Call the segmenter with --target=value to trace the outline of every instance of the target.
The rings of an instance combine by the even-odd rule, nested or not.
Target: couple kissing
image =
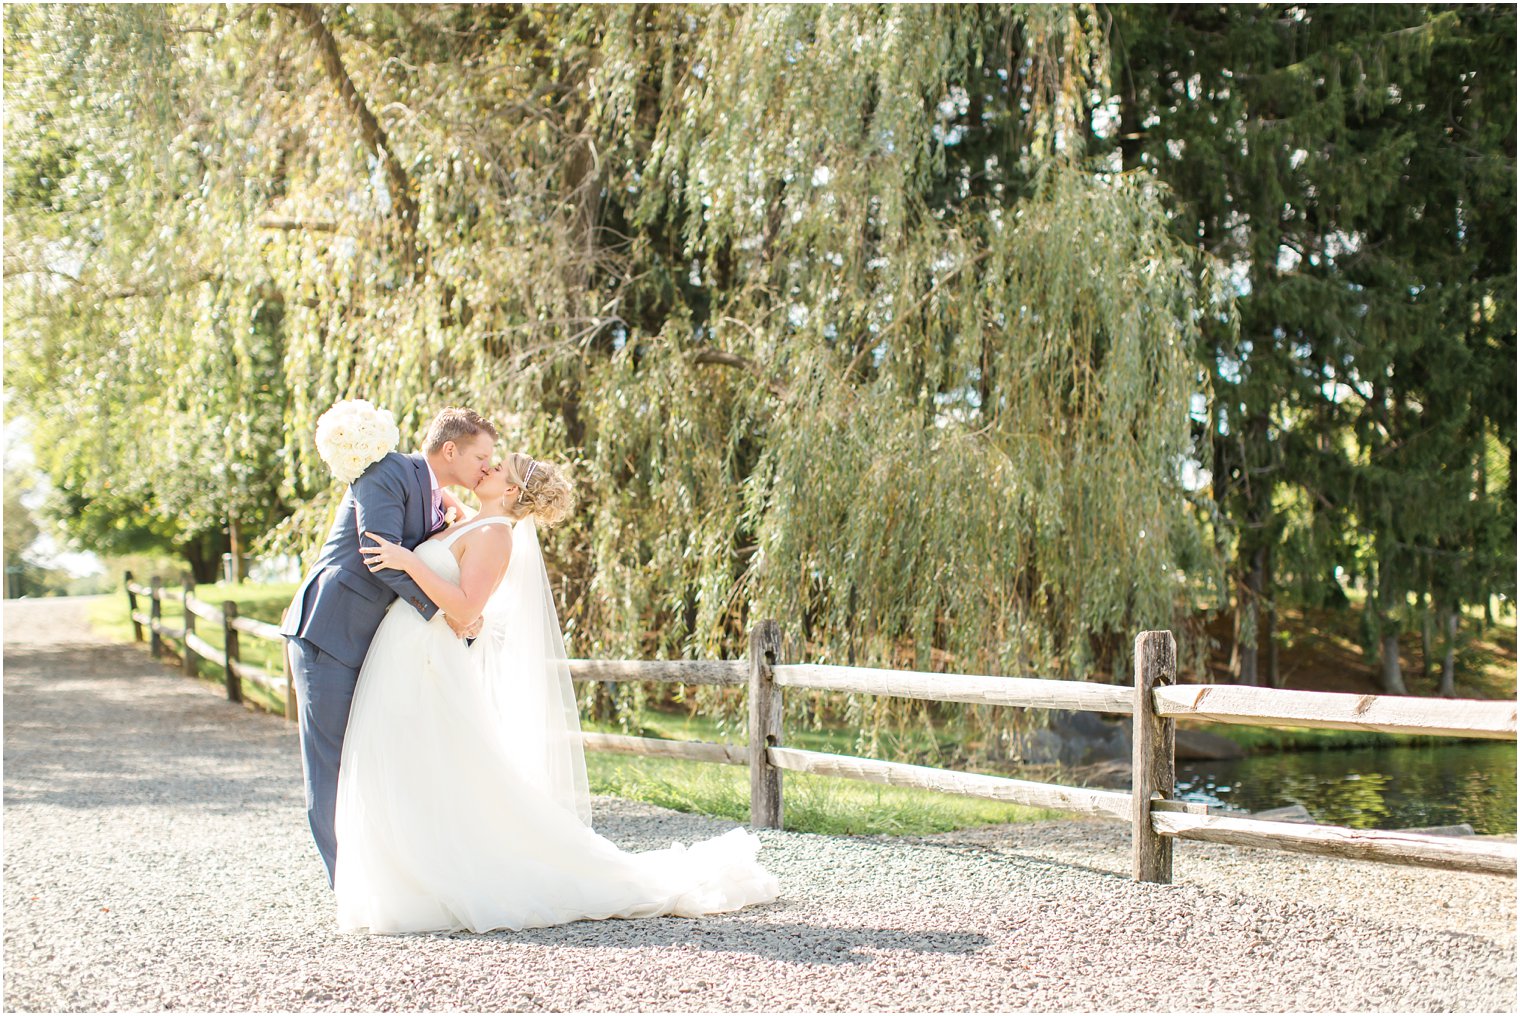
[[[340,403],[318,424],[319,447],[339,478],[353,474],[321,553],[294,597],[284,625],[297,697],[308,815],[314,840],[337,898],[340,927],[376,933],[516,929],[611,917],[698,916],[776,899],[777,880],[756,861],[759,840],[740,828],[702,843],[643,853],[627,853],[592,830],[576,699],[538,536],[570,514],[576,498],[565,469],[517,451],[493,462],[497,430],[470,409],[448,408],[433,417],[418,455],[383,449],[396,433],[389,414],[363,403]],[[481,506],[474,514],[445,488],[470,488]]]

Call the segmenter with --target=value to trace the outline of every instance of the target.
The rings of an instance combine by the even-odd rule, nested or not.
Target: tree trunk
[[[224,545],[221,533],[213,530],[180,546],[179,550],[196,584],[215,583],[220,576],[221,561]]]
[[[320,5],[304,3],[278,4],[309,32],[325,71],[343,102],[354,117],[362,140],[379,161],[385,174],[391,205],[400,224],[401,240],[401,259],[414,278],[422,275],[422,263],[418,256],[417,244],[418,208],[411,181],[387,134],[354,84],[344,64],[335,38],[325,22]]]
[[[1281,687],[1281,683],[1278,665],[1278,647],[1276,637],[1277,613],[1275,607],[1275,595],[1266,597],[1262,631],[1258,639],[1258,646],[1264,646],[1266,651],[1266,662],[1265,685],[1275,688]],[[1263,592],[1274,584],[1272,555],[1269,548],[1262,552],[1263,564],[1263,573],[1262,580]]]
[[[1271,606],[1265,612],[1263,635],[1263,642],[1266,648],[1266,682],[1268,686],[1275,688],[1283,687],[1279,670],[1278,645],[1275,637],[1277,616],[1275,606]]]
[[[1385,628],[1381,636],[1382,654],[1381,669],[1383,690],[1386,694],[1405,695],[1407,691],[1403,679],[1399,656],[1398,633],[1397,628]]]
[[[1238,683],[1247,686],[1256,686],[1258,682],[1257,670],[1258,650],[1256,646],[1246,641],[1243,636],[1237,635]],[[1259,628],[1255,601],[1249,601],[1242,605],[1243,618],[1240,627],[1242,632],[1249,628]]]
[[[241,584],[243,577],[243,571],[239,525],[236,516],[229,514],[229,537],[231,561],[231,581],[236,584]]]
[[[1384,693],[1403,695],[1408,693],[1403,680],[1399,654],[1398,638],[1400,631],[1400,621],[1392,609],[1395,603],[1402,604],[1406,597],[1402,594],[1395,598],[1393,581],[1387,553],[1381,549],[1377,564],[1376,592],[1372,604],[1380,652],[1381,685]]]
[[[599,722],[611,722],[615,717],[616,713],[615,704],[616,682],[603,681],[596,684],[594,688],[591,712],[593,719]]]
[[[1429,677],[1432,672],[1434,664],[1434,613],[1430,596],[1426,594],[1424,606],[1421,613],[1421,675],[1422,679]]]
[[[1120,90],[1119,145],[1121,156],[1121,169],[1127,172],[1140,166],[1142,117],[1132,75],[1125,75]]]
[[[1440,624],[1445,640],[1439,694],[1443,697],[1450,698],[1455,697],[1454,680],[1454,653],[1459,616],[1457,612],[1448,607],[1443,606],[1440,615]]]
[[[1232,637],[1230,643],[1230,654],[1226,669],[1228,674],[1238,681],[1240,673],[1241,661],[1241,642],[1240,635],[1242,628],[1242,610],[1236,610],[1233,615],[1232,628]]]
[[[1259,666],[1262,629],[1260,617],[1260,605],[1265,579],[1265,548],[1257,548],[1252,554],[1250,571],[1248,572],[1242,614],[1241,633],[1249,633],[1249,638],[1238,634],[1237,641],[1239,648],[1239,683],[1248,686],[1260,685],[1260,670]]]

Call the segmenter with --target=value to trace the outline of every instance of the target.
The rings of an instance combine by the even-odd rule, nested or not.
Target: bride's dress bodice
[[[425,565],[448,582],[458,584],[461,577],[461,569],[452,549],[453,544],[468,531],[494,524],[511,525],[510,520],[494,516],[484,519],[475,520],[457,525],[444,534],[425,541],[417,546],[414,552]],[[443,624],[444,612],[440,610],[433,617],[433,622]],[[392,606],[393,611],[399,605],[406,605],[399,597]]]
[[[455,534],[451,533],[447,536],[426,540],[414,550],[420,560],[441,577],[456,584],[460,578],[460,570],[458,562],[450,548]]]

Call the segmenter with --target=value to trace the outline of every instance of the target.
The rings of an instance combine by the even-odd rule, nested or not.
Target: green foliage
[[[1245,678],[1254,674],[1255,647],[1269,642],[1279,595],[1310,606],[1345,602],[1342,580],[1367,582],[1366,646],[1372,654],[1418,610],[1444,610],[1514,592],[1514,403],[1515,25],[1513,8],[1493,5],[1154,6],[1113,7],[1120,96],[1114,153],[1126,168],[1149,167],[1174,190],[1177,234],[1221,259],[1239,290],[1238,337],[1208,328],[1197,352],[1218,396],[1211,424],[1213,489],[1224,511]]]
[[[506,445],[571,464],[585,507],[548,548],[571,651],[584,656],[743,656],[752,621],[775,615],[808,659],[1053,676],[1122,675],[1132,633],[1156,625],[1182,631],[1184,659],[1202,655],[1196,609],[1237,599],[1243,644],[1268,643],[1279,589],[1312,603],[1344,595],[1336,571],[1379,579],[1374,629],[1417,592],[1427,608],[1513,587],[1513,102],[1513,15],[1497,8],[1097,8],[1077,5],[417,6],[9,6],[6,10],[6,376],[77,538],[108,549],[174,546],[205,564],[235,524],[264,550],[312,550],[340,494],[314,453],[314,419],[337,398],[363,396],[395,410],[409,449],[438,407],[470,403],[502,424]],[[845,713],[873,729],[929,719],[918,707],[849,700],[794,707]],[[999,718],[969,712],[968,737],[995,744]],[[1190,461],[1212,471],[1213,487],[1185,488]],[[734,723],[727,700],[705,691],[703,703]]]
[[[22,496],[27,490],[23,476],[19,471],[6,468],[4,480],[4,508],[3,512],[4,554],[7,566],[20,559],[22,554],[30,548],[40,534],[39,528],[31,512],[22,501]]]
[[[32,512],[23,501],[23,495],[29,492],[29,476],[20,469],[7,465],[4,478],[3,539],[4,595],[8,597],[47,595],[54,588],[57,577],[28,557],[28,553],[39,536],[41,531]]]
[[[78,541],[105,554],[175,547],[203,577],[213,569],[230,524],[259,535],[284,514],[278,459],[284,440],[283,326],[278,302],[269,300],[268,275],[242,237],[245,210],[228,184],[242,179],[235,134],[251,114],[222,88],[232,70],[214,62],[181,60],[203,47],[179,42],[179,26],[163,9],[19,6],[6,10],[6,133],[16,141],[6,152],[6,275],[6,380],[20,413],[34,422],[32,444],[58,495],[53,514]]]
[[[571,641],[586,655],[742,655],[749,621],[771,613],[802,629],[810,656],[1068,674],[1121,663],[1135,626],[1178,623],[1190,565],[1209,556],[1180,488],[1199,313],[1219,298],[1205,268],[1166,232],[1160,192],[1142,176],[1096,171],[1081,161],[1073,100],[1106,81],[1103,27],[1092,10],[1036,7],[359,8],[213,10],[175,6],[117,9],[26,8],[7,15],[18,86],[8,177],[20,214],[19,349],[10,373],[28,411],[57,421],[40,437],[90,539],[111,528],[185,542],[237,518],[268,547],[311,547],[336,494],[312,449],[314,418],[336,398],[362,395],[394,409],[409,436],[442,404],[469,402],[507,425],[507,443],[575,463],[587,506],[555,549]],[[76,236],[77,265],[49,244]]]

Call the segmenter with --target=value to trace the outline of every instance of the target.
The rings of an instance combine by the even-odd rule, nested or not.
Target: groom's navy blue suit
[[[406,573],[392,568],[371,574],[361,557],[361,534],[369,531],[412,550],[435,530],[429,467],[423,457],[392,452],[371,466],[348,488],[319,559],[297,592],[280,630],[288,639],[300,718],[300,733],[308,815],[314,838],[332,884],[336,861],[335,814],[338,774],[344,736],[360,667],[374,635],[392,601],[401,596],[428,619],[439,609]]]

